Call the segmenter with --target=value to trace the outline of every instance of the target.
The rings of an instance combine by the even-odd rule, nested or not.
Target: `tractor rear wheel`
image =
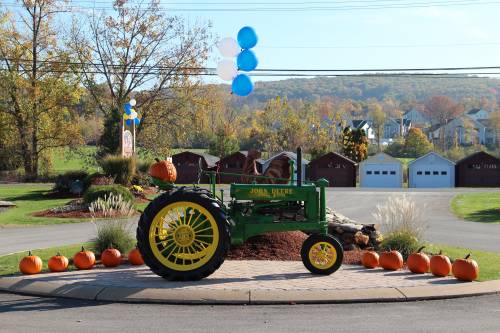
[[[169,280],[199,280],[211,274],[221,266],[229,249],[230,243],[229,224],[220,203],[205,191],[195,188],[180,187],[172,190],[158,197],[150,203],[141,216],[137,230],[137,237],[138,247],[146,263],[153,272]]]
[[[303,244],[301,250],[301,257],[304,265],[312,274],[329,275],[340,269],[343,259],[343,249],[339,241],[330,235],[318,234],[313,234],[306,239]]]

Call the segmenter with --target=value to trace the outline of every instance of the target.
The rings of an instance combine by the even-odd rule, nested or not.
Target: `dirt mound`
[[[301,261],[300,251],[304,240],[309,236],[304,233],[296,230],[292,232],[282,232],[270,233],[252,237],[246,241],[243,245],[231,248],[228,255],[227,259],[232,260],[268,260],[291,261]],[[356,250],[354,251],[348,251],[344,252],[344,264],[359,264],[362,251]]]

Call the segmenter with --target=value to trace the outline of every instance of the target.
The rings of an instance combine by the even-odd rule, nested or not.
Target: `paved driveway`
[[[389,196],[406,194],[417,201],[422,207],[426,207],[427,214],[429,221],[429,229],[427,233],[427,239],[432,242],[460,246],[473,249],[500,252],[500,225],[470,222],[464,221],[454,216],[450,211],[450,202],[454,195],[465,192],[498,191],[498,189],[488,190],[453,189],[447,190],[417,190],[413,189],[389,190],[343,189],[329,189],[327,204],[346,216],[363,223],[374,223],[371,215],[375,210],[377,204],[384,203]],[[79,243],[87,241],[95,236],[95,225],[91,223],[71,224],[34,227],[14,227],[0,228],[0,255],[24,250]],[[131,223],[135,223],[137,218],[131,220]]]

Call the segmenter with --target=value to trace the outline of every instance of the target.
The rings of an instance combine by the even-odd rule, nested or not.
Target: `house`
[[[497,134],[497,129],[495,128],[495,124],[493,124],[492,120],[488,119],[478,119],[480,120],[476,120],[485,127],[484,142],[485,146],[495,146],[496,143],[498,139]]]
[[[412,188],[445,188],[454,187],[455,183],[455,163],[441,156],[434,152],[429,152],[429,153],[410,162],[408,166],[408,185]]]
[[[248,151],[239,151],[225,157],[221,159],[217,163],[217,170],[222,173],[235,173],[240,174],[243,172],[243,168],[247,155]],[[232,183],[236,183],[240,182],[241,177],[234,175],[226,175],[222,174],[218,176],[218,182],[227,184]],[[261,173],[262,167],[261,160],[256,161],[257,170]]]
[[[403,118],[404,119],[410,120],[414,127],[425,128],[430,127],[431,125],[431,121],[426,115],[414,108],[413,108],[408,111],[404,113]]]
[[[480,151],[466,157],[456,163],[456,187],[500,187],[500,159],[493,156],[485,152]]]
[[[176,183],[183,184],[192,184],[198,182],[199,164],[201,160],[201,165],[204,170],[215,170],[219,158],[210,154],[190,152],[191,151],[185,151],[180,153],[172,155],[172,161],[175,166],[177,170],[177,178]],[[200,181],[202,183],[208,183],[209,181],[208,177],[204,176]]]
[[[401,136],[405,137],[408,133],[412,125],[411,120],[407,119],[388,118],[384,124],[383,136],[381,137],[384,139],[392,139]]]
[[[432,127],[429,132],[429,136],[432,141],[442,142],[443,139],[447,145],[451,145],[456,141],[459,145],[486,144],[486,137],[488,132],[490,132],[485,125],[478,121],[464,115],[452,120],[445,125]]]
[[[470,110],[465,114],[465,115],[474,120],[482,120],[489,119],[490,116],[488,111],[485,110],[480,108],[474,108]]]
[[[357,163],[342,155],[334,152],[330,152],[313,160],[309,163],[307,171],[307,178],[314,181],[323,178],[329,181],[329,187],[356,187],[356,171]]]
[[[359,164],[360,186],[370,188],[401,188],[403,183],[403,176],[402,163],[398,160],[384,153],[379,153],[370,157]]]
[[[373,129],[370,123],[366,120],[352,120],[350,126],[355,129],[362,129],[364,130],[368,140],[373,141],[375,140],[375,134]]]
[[[295,164],[294,164],[296,169],[297,163],[297,157],[296,153],[292,152],[285,151],[277,154],[268,159],[264,161],[262,161],[262,172],[264,173],[269,166],[272,160],[281,156],[285,155],[289,160],[293,160]],[[310,162],[302,157],[302,179],[305,180],[306,174],[306,170],[307,166]],[[297,179],[297,175],[295,172],[294,178]]]

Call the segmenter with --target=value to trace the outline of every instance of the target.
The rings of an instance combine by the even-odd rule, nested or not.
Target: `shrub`
[[[109,196],[104,195],[104,198],[99,198],[91,203],[90,202],[89,209],[93,216],[98,215],[94,213],[101,213],[104,217],[125,216],[132,216],[135,212],[133,202],[129,201],[123,199],[121,195],[110,194]]]
[[[85,180],[87,179],[88,175],[86,171],[69,171],[65,173],[57,176],[55,180],[55,184],[53,190],[57,192],[67,194],[71,193],[71,187],[74,182],[78,180],[78,181],[82,182],[82,187],[84,187]]]
[[[90,186],[95,185],[110,185],[114,184],[114,179],[105,175],[101,173],[94,173],[87,176],[84,182],[85,188],[86,191]]]
[[[145,173],[147,174],[152,163],[153,163],[152,161],[140,160],[138,162],[137,160],[136,167],[137,171],[141,173]]]
[[[399,231],[397,232],[392,232],[384,236],[384,239],[380,245],[380,249],[386,251],[395,250],[399,251],[402,255],[405,261],[406,261],[409,255],[417,250],[421,246],[417,238],[413,236],[410,232],[406,231]]]
[[[136,171],[136,162],[134,158],[127,158],[116,155],[107,155],[98,162],[106,175],[112,177],[116,183],[121,184],[125,186],[129,186],[131,182]]]
[[[97,235],[93,242],[93,250],[97,253],[101,253],[108,248],[111,247],[118,249],[122,254],[127,253],[134,247],[136,240],[132,235],[132,227],[126,219],[120,219],[122,220],[107,221],[100,223],[96,223]]]
[[[85,192],[84,197],[84,202],[89,204],[95,201],[99,198],[104,199],[112,194],[116,196],[120,195],[123,201],[133,201],[133,196],[127,188],[123,186],[115,184],[116,185],[110,185],[92,186]]]

